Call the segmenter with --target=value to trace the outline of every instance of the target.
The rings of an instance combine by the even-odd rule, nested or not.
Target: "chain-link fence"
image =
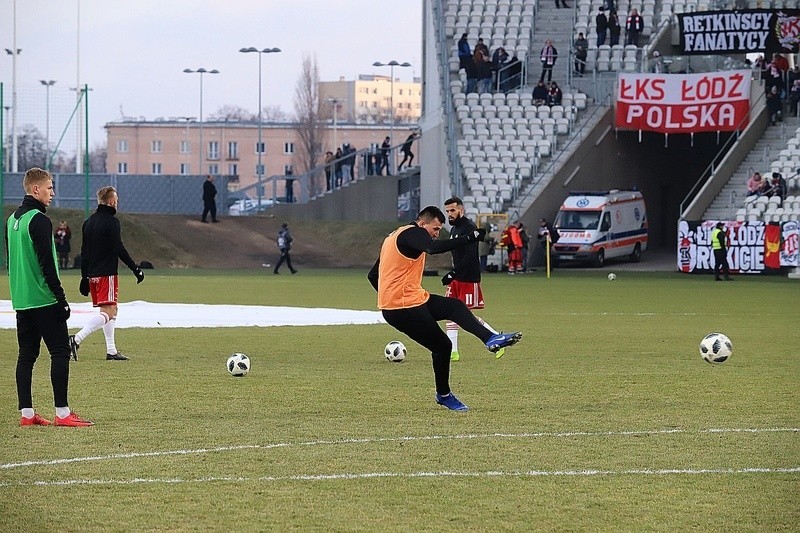
[[[129,213],[192,214],[199,215],[203,208],[202,195],[205,176],[92,174],[87,177],[83,174],[59,173],[54,175],[55,197],[51,206],[62,208],[93,211],[97,204],[95,195],[97,190],[105,186],[114,186],[118,191],[121,211]],[[4,205],[18,205],[25,194],[22,185],[23,173],[8,173],[4,175],[3,187]],[[217,191],[217,207],[220,212],[225,212],[229,205],[227,176],[219,176],[214,180]]]

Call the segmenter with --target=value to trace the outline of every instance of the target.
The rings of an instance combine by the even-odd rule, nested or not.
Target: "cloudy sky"
[[[11,105],[12,57],[1,49],[13,47],[13,7],[16,3],[16,47],[23,51],[17,57],[18,128],[30,123],[45,131],[46,90],[39,80],[57,80],[50,93],[51,141],[60,136],[74,105],[74,94],[69,91],[77,82],[78,13],[80,17],[80,83],[90,85],[90,146],[105,142],[104,124],[123,115],[151,119],[159,117],[199,116],[200,75],[182,73],[185,68],[219,69],[220,74],[203,76],[204,117],[225,105],[241,106],[255,113],[258,106],[258,55],[238,53],[240,47],[281,48],[282,53],[262,55],[262,105],[277,105],[290,114],[293,110],[294,91],[304,56],[316,56],[322,81],[349,80],[361,74],[389,74],[389,67],[373,67],[372,62],[393,60],[412,62],[413,68],[395,68],[395,77],[407,82],[421,74],[421,0],[0,0],[0,80],[4,85],[4,106]],[[74,134],[65,133],[65,148]],[[10,117],[7,113],[6,132],[10,130]]]

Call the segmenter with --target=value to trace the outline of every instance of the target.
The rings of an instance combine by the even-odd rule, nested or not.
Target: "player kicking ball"
[[[394,231],[384,240],[378,259],[368,274],[368,279],[378,293],[378,307],[387,323],[431,351],[436,391],[435,398],[437,403],[451,410],[464,411],[469,409],[451,391],[449,383],[450,357],[453,344],[437,322],[441,320],[450,320],[480,339],[490,351],[495,352],[517,343],[522,337],[521,333],[493,333],[478,320],[461,300],[428,293],[421,285],[425,264],[425,254],[442,254],[481,240],[485,237],[485,230],[477,229],[466,235],[446,240],[437,240],[445,221],[444,213],[437,206],[428,206],[421,211],[414,223],[403,226]]]

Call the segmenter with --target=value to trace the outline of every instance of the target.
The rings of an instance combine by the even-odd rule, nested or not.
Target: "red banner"
[[[764,267],[775,269],[780,268],[781,229],[780,225],[767,225],[765,228],[764,244],[765,248],[764,255]]]
[[[723,131],[732,131],[746,126],[750,107],[750,72],[746,70],[692,74],[654,74],[618,73],[615,122],[616,128],[671,133],[689,133]]]

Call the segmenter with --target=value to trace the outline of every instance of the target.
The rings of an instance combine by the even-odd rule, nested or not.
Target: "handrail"
[[[698,179],[682,201],[679,208],[680,217],[682,218],[685,212],[687,205],[693,201],[702,185],[706,183],[714,173],[716,164],[723,159],[728,153],[733,145],[738,142],[744,129],[745,123],[750,122],[751,117],[749,112],[736,126],[735,135],[731,135],[712,159],[710,164],[703,171]],[[765,92],[755,100],[753,104],[759,103],[762,99],[766,100],[766,92]],[[753,110],[756,105],[751,105],[750,109]]]

